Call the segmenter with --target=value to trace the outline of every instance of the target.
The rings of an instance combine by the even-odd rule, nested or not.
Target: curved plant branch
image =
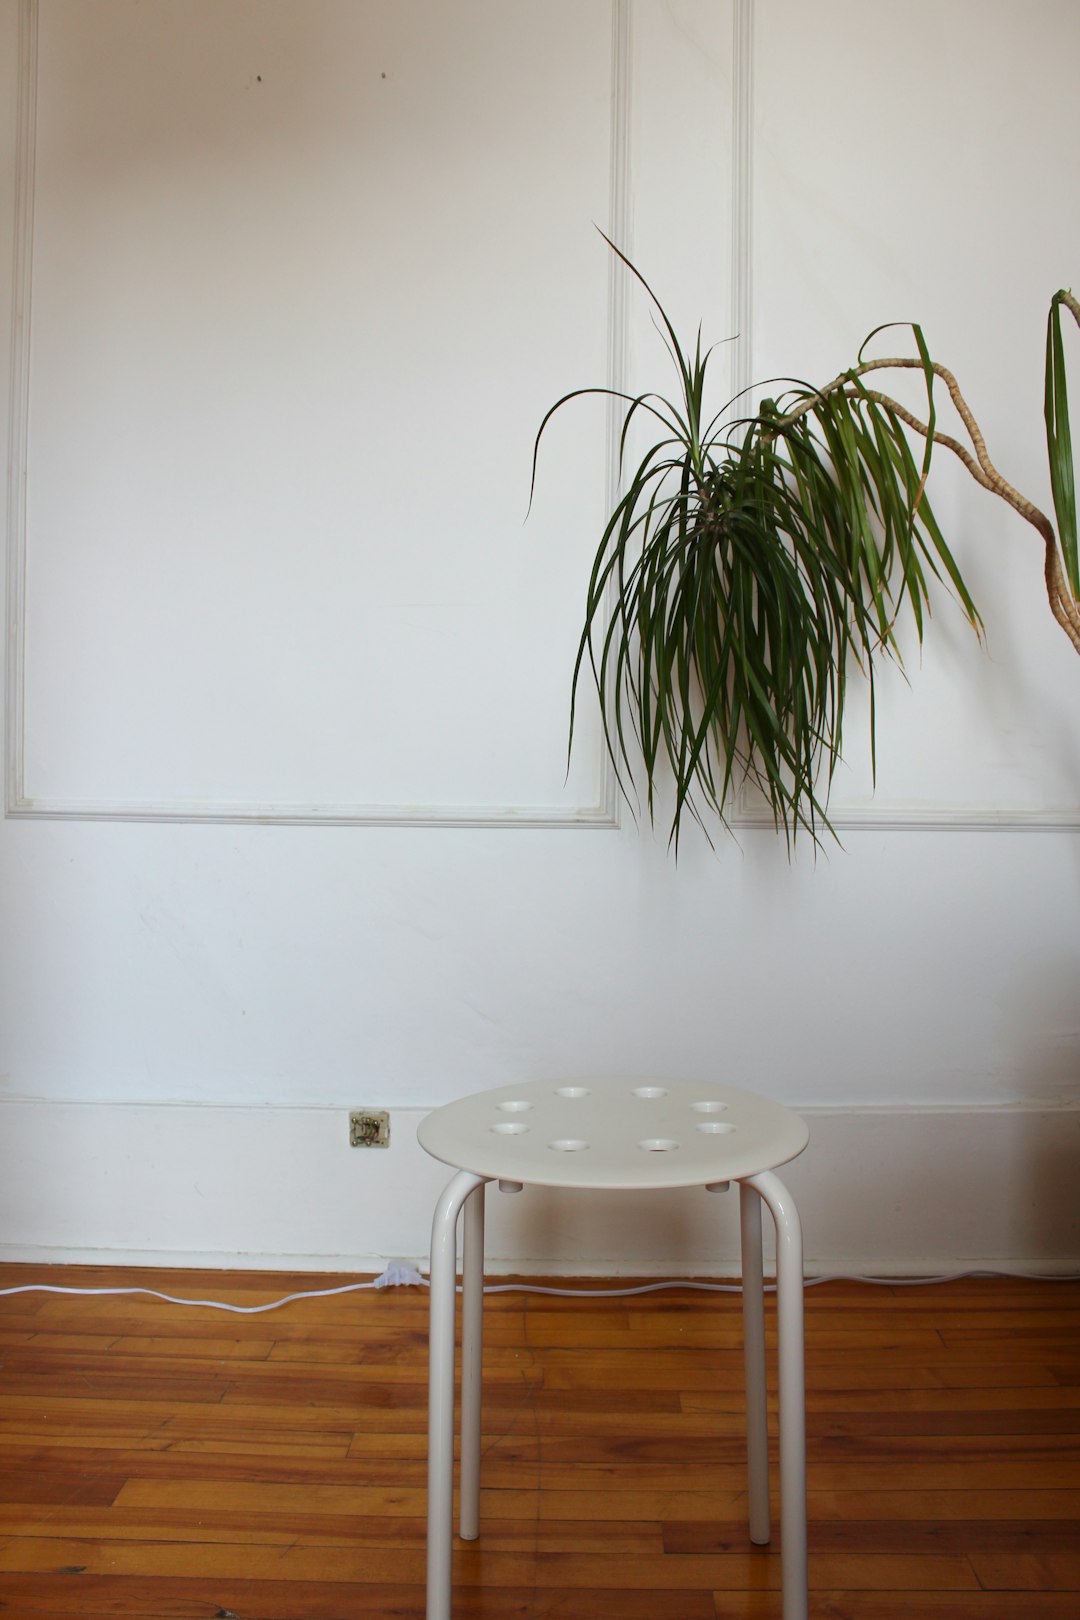
[[[991,461],[978,423],[951,372],[930,358],[919,326],[911,326],[919,357],[862,360],[821,389],[798,385],[748,418],[706,420],[703,414],[708,352],[684,350],[663,308],[639,271],[609,243],[650,297],[680,382],[676,399],[595,388],[567,393],[543,418],[534,448],[533,483],[542,435],[553,414],[570,401],[591,393],[617,401],[623,416],[619,450],[625,488],[605,526],[594,559],[573,679],[570,722],[571,748],[581,679],[586,669],[599,695],[606,744],[625,795],[643,765],[651,818],[664,780],[674,784],[671,836],[677,846],[683,815],[721,818],[746,781],[761,789],[790,845],[802,828],[816,842],[826,830],[829,783],[841,754],[848,667],[853,662],[870,681],[873,759],[875,659],[901,660],[896,628],[905,604],[921,642],[934,578],[947,587],[978,634],[980,618],[926,495],[933,450],[938,443],[957,456],[977,483],[1009,503],[1044,539],[1046,586],[1053,614],[1080,653],[1080,565],[1060,319],[1063,306],[1080,324],[1080,306],[1069,292],[1055,295],[1048,320],[1045,413],[1057,526],[1006,481]],[[925,419],[862,379],[893,368],[920,371],[926,390]],[[937,431],[934,388],[946,385],[971,445]],[[631,446],[646,426],[653,440],[631,460]],[[914,457],[909,432],[922,440],[921,460]]]
[[[863,391],[921,436],[949,449],[982,487],[1002,498],[1041,535],[1045,550],[1044,571],[1050,608],[1076,650],[1080,653],[1080,601],[1066,579],[1057,533],[1049,518],[1001,475],[989,457],[982,432],[953,374],[942,364],[930,361],[930,370],[945,382],[956,410],[969,434],[974,456],[956,439],[932,428],[887,394],[871,390]],[[851,398],[856,397],[850,387],[852,380],[874,371],[911,368],[924,370],[924,362],[910,357],[891,357],[862,362],[821,389],[822,397],[841,389]],[[1058,293],[1080,325],[1080,306],[1070,293]],[[811,408],[808,401],[791,413],[794,420]]]

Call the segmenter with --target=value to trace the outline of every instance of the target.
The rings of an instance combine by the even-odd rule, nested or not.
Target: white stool
[[[796,1205],[773,1169],[800,1154],[810,1136],[803,1120],[779,1104],[730,1087],[692,1082],[603,1079],[571,1084],[533,1082],[474,1095],[438,1108],[422,1121],[417,1136],[426,1152],[457,1170],[434,1210],[430,1263],[430,1300],[427,1620],[451,1620],[454,1375],[458,1215],[464,1206],[460,1493],[460,1535],[467,1540],[479,1535],[481,1384],[485,1183],[496,1179],[504,1191],[520,1191],[524,1184],[566,1188],[641,1191],[699,1186],[716,1191],[738,1181],[740,1192],[750,1540],[764,1545],[770,1538],[763,1277],[760,1200],[768,1206],[776,1227],[783,1620],[807,1620],[806,1499],[802,1236]]]

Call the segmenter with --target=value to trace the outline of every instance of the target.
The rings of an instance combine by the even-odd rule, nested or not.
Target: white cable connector
[[[371,1286],[376,1289],[401,1286],[426,1286],[426,1280],[415,1267],[403,1262],[387,1262],[383,1272],[375,1278]]]

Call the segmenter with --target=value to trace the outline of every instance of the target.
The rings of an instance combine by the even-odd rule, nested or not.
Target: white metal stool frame
[[[781,1559],[783,1620],[808,1620],[802,1233],[795,1201],[771,1167],[738,1175],[739,1154],[713,1152],[708,1174],[697,1180],[694,1163],[672,1183],[661,1169],[651,1185],[696,1185],[719,1191],[731,1180],[739,1185],[750,1540],[765,1545],[771,1538],[769,1490],[761,1202],[768,1206],[776,1231],[780,1479],[783,1532]],[[509,1192],[522,1187],[503,1141],[494,1157],[501,1173],[459,1168],[437,1202],[432,1229],[430,1276],[427,1620],[452,1620],[454,1392],[458,1220],[463,1210],[460,1534],[465,1541],[479,1536],[485,1186],[495,1179]],[[475,1105],[482,1102],[489,1108],[533,1107],[526,1099],[542,1089],[535,1083],[462,1100],[428,1116],[419,1133],[422,1146],[442,1160],[449,1152],[482,1161],[469,1137],[475,1134]],[[702,1099],[690,1106],[722,1110],[738,1121],[740,1102],[785,1125],[778,1164],[800,1153],[808,1137],[804,1123],[785,1109],[733,1088],[696,1086],[670,1081],[633,1090],[635,1096],[693,1093]],[[423,1128],[456,1110],[464,1111],[462,1143],[442,1139],[439,1126]],[[575,1167],[539,1184],[584,1187],[612,1185],[609,1178],[596,1183]],[[612,1082],[593,1082],[584,1087],[555,1088],[558,1095],[610,1094]],[[702,1122],[696,1129],[735,1132],[736,1126]],[[638,1190],[642,1182],[635,1176],[627,1184]],[[732,1161],[732,1173],[723,1175],[726,1161]]]

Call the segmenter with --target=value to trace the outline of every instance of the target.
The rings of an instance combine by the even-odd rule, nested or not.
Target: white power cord
[[[298,1292],[268,1303],[248,1306],[206,1299],[186,1299],[139,1286],[92,1288],[44,1284],[28,1284],[0,1289],[0,1297],[33,1292],[90,1296],[142,1295],[159,1299],[171,1304],[203,1307],[228,1311],[238,1314],[257,1314],[279,1309],[286,1305],[300,1300],[329,1297],[352,1292],[414,1284],[427,1285],[426,1280],[413,1267],[390,1262],[381,1274],[370,1282],[359,1282],[318,1290]]]
[[[380,1275],[369,1282],[357,1282],[323,1289],[298,1292],[261,1305],[241,1305],[207,1299],[186,1299],[143,1287],[116,1287],[94,1288],[45,1284],[27,1284],[0,1289],[0,1297],[36,1292],[85,1296],[145,1295],[177,1305],[217,1309],[240,1314],[257,1314],[269,1312],[302,1300],[331,1297],[348,1293],[401,1286],[429,1286],[428,1280],[410,1265],[391,1261]],[[567,1288],[517,1282],[485,1285],[484,1293],[520,1293],[573,1298],[624,1298],[678,1288],[721,1293],[741,1293],[740,1283],[715,1283],[697,1280],[668,1279],[624,1288]],[[856,1275],[829,1275],[805,1279],[805,1288],[839,1280],[883,1287],[931,1285],[979,1277],[1011,1278],[1026,1281],[1080,1281],[1080,1273],[1050,1274],[987,1269],[965,1271],[919,1278],[875,1277]],[[775,1284],[765,1283],[766,1291],[774,1291]]]
[[[322,1297],[390,1285],[377,1282],[356,1283],[323,1290],[297,1293],[266,1304],[247,1306],[206,1299],[191,1299],[172,1296],[152,1289],[140,1287],[90,1288],[42,1284],[29,1284],[0,1290],[0,1296],[39,1292],[55,1294],[90,1296],[142,1295],[159,1299],[175,1305],[204,1307],[242,1314],[255,1314],[275,1310],[299,1300]]]

